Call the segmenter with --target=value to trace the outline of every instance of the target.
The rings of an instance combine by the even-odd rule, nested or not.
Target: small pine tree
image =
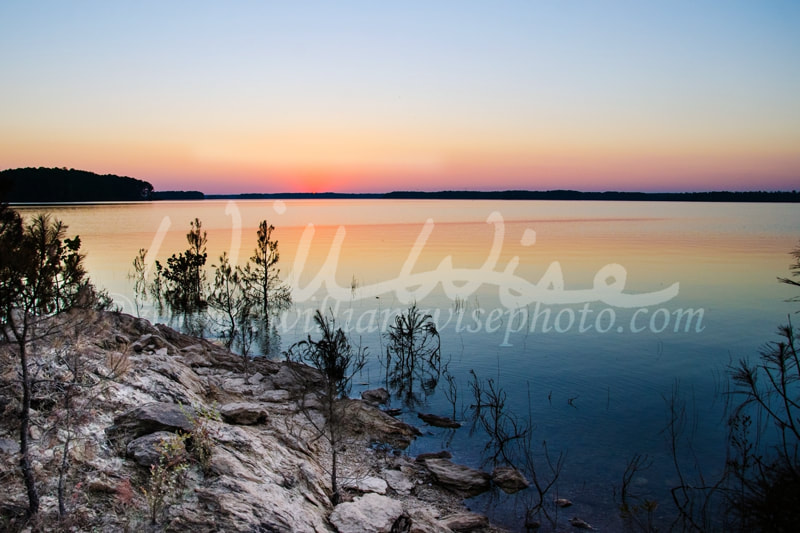
[[[306,364],[319,371],[322,378],[322,385],[313,387],[311,391],[317,398],[325,415],[325,424],[321,425],[310,415],[308,409],[303,411],[319,436],[327,439],[331,450],[331,466],[330,475],[332,495],[331,500],[335,506],[340,500],[339,486],[337,478],[338,472],[338,452],[343,440],[344,410],[337,407],[337,401],[348,396],[352,383],[352,378],[365,366],[367,351],[361,348],[355,349],[341,328],[336,329],[334,319],[325,317],[317,310],[313,319],[321,331],[321,337],[314,341],[310,336],[304,341],[299,342],[292,346],[287,353],[287,359]]]
[[[259,312],[267,330],[269,329],[270,316],[288,308],[291,304],[291,292],[288,286],[280,280],[279,275],[280,271],[277,266],[279,261],[278,241],[272,239],[272,234],[275,228],[264,219],[259,225],[257,233],[257,246],[251,259],[253,266],[248,263],[245,268],[245,279],[249,288],[258,304]]]
[[[79,237],[69,239],[65,237],[67,226],[45,214],[36,215],[24,228],[19,214],[8,212],[7,208],[2,208],[0,235],[0,247],[3,251],[0,263],[0,323],[4,342],[11,344],[19,362],[22,396],[19,416],[20,426],[20,466],[28,498],[28,515],[35,515],[39,509],[39,496],[30,455],[29,434],[31,402],[33,382],[29,366],[35,341],[57,333],[48,319],[88,301],[84,296],[94,292],[85,275]]]
[[[226,252],[219,257],[219,265],[215,265],[214,280],[208,300],[209,307],[217,312],[222,329],[222,336],[225,340],[228,348],[232,347],[235,341],[239,344],[242,354],[246,359],[249,348],[249,339],[248,332],[251,328],[251,323],[253,318],[255,303],[243,284],[243,271],[240,267],[231,265]]]
[[[200,309],[206,305],[205,298],[206,279],[204,268],[207,258],[206,246],[207,240],[207,232],[202,231],[202,222],[196,218],[190,224],[191,228],[186,236],[189,248],[182,253],[174,254],[168,258],[166,267],[158,261],[155,262],[156,270],[152,293],[160,298],[162,294],[171,309],[175,311],[190,312]]]

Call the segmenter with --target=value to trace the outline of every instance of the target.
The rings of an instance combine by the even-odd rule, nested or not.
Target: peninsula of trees
[[[86,171],[62,168],[40,168],[11,169],[0,172],[0,189],[8,202],[17,203],[75,202],[110,201],[127,201],[150,200],[153,194],[153,186],[148,182],[133,178],[114,175],[100,175]]]
[[[0,171],[0,199],[12,203],[60,203],[87,202],[204,199],[203,193],[196,191],[155,191],[152,184],[143,180],[110,174],[102,175],[87,171],[73,169],[40,167],[11,169]]]

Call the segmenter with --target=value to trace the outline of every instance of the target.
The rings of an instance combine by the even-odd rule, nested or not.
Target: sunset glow
[[[209,193],[270,192],[381,192],[395,190],[496,189],[550,189],[667,191],[797,189],[800,177],[800,6],[796,2],[670,2],[658,6],[613,2],[512,2],[501,5],[450,3],[237,4],[83,3],[78,4],[5,2],[0,7],[0,60],[4,81],[0,86],[0,169],[33,166],[58,166],[131,176],[150,181],[158,190],[197,189]]]

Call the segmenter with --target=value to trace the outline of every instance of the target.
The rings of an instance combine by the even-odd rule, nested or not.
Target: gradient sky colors
[[[147,179],[158,189],[198,189],[208,193],[308,191],[375,192],[394,190],[515,189],[644,190],[648,191],[800,189],[800,3],[763,1],[620,2],[616,1],[454,2],[29,2],[5,0],[0,7],[0,169],[27,166],[64,166]]]

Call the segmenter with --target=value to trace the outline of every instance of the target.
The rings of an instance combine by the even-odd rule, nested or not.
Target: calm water
[[[722,406],[716,398],[730,361],[753,356],[798,306],[783,301],[793,294],[775,278],[788,275],[789,254],[800,238],[800,211],[794,205],[668,203],[315,200],[311,201],[220,201],[60,206],[48,209],[70,226],[69,233],[81,235],[90,276],[128,312],[135,313],[128,274],[138,248],[149,248],[158,260],[183,249],[190,220],[198,216],[208,231],[209,264],[224,250],[242,262],[253,253],[257,223],[265,218],[277,228],[274,235],[280,242],[282,276],[294,284],[296,307],[279,323],[282,349],[311,332],[306,326],[309,308],[333,309],[343,324],[376,358],[360,378],[360,389],[383,385],[377,357],[386,344],[379,334],[390,316],[413,301],[436,316],[442,337],[443,356],[458,385],[457,416],[464,419],[471,400],[468,384],[470,369],[483,379],[493,378],[508,394],[507,405],[520,417],[534,422],[534,443],[546,440],[549,451],[567,456],[556,490],[576,503],[566,514],[580,516],[602,529],[615,529],[612,486],[618,484],[628,459],[635,453],[649,454],[654,465],[635,480],[638,492],[667,503],[668,489],[677,483],[662,430],[667,418],[665,398],[677,384],[696,414],[695,450],[703,467],[713,472],[724,460],[725,427]],[[450,447],[456,461],[479,467],[486,438],[478,432],[470,435],[469,424],[455,432],[431,428],[409,449],[411,454]],[[524,494],[514,498],[485,496],[470,503],[475,509],[490,512],[497,521],[518,529]],[[440,388],[418,410],[448,415],[453,409]],[[414,411],[405,409],[406,420],[419,424]],[[142,313],[156,320],[151,308]],[[23,207],[25,214],[39,209]]]

